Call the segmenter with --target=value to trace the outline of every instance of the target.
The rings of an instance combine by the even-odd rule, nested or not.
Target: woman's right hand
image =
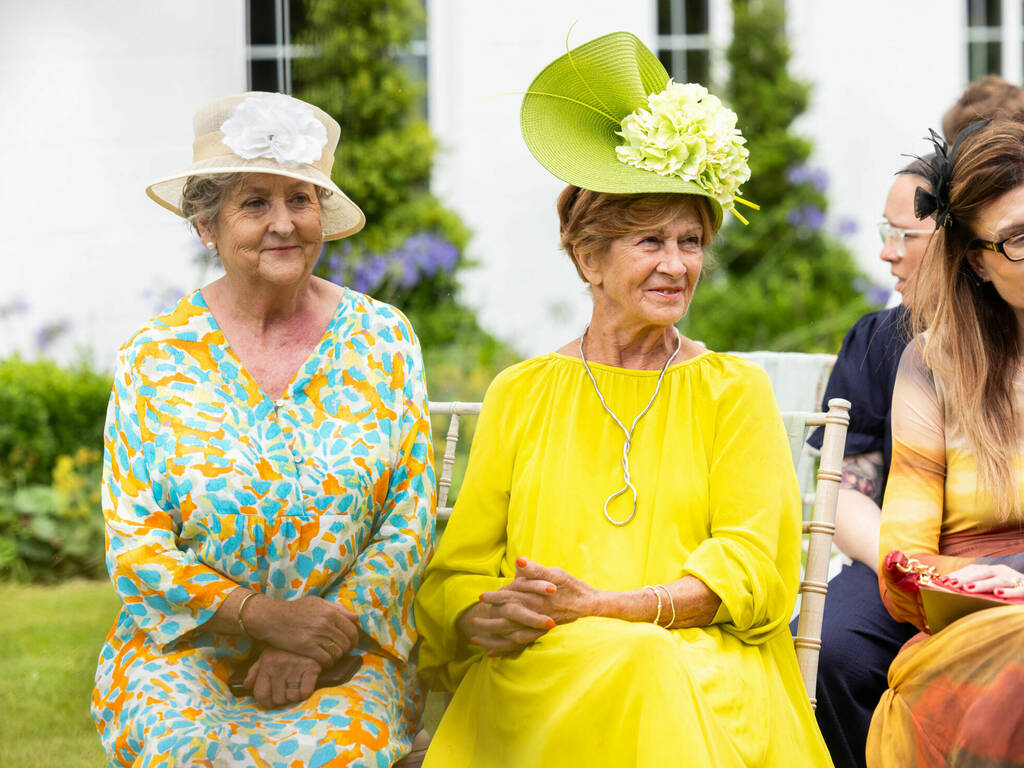
[[[242,618],[250,636],[271,646],[311,658],[326,669],[357,644],[358,638],[358,627],[355,614],[342,606],[315,596],[308,596],[293,600],[283,600],[257,594],[244,605]]]
[[[487,593],[488,602],[481,600],[463,612],[457,622],[458,628],[471,644],[485,649],[494,654],[514,652],[533,642],[555,626],[554,620],[530,608],[527,604],[533,602],[533,595],[506,589]]]

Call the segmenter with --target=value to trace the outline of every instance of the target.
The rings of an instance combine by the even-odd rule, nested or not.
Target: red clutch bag
[[[938,573],[934,566],[928,566],[913,558],[908,559],[901,551],[895,550],[886,556],[883,577],[894,600],[899,592],[899,602],[905,607],[915,609],[922,620],[921,625],[930,633],[934,634],[965,615],[980,610],[1011,605],[1024,605],[1024,598],[999,597],[991,593],[978,594],[958,586],[951,585],[946,577]]]

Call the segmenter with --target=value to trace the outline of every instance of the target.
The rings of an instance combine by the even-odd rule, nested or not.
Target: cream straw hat
[[[180,216],[182,191],[189,177],[227,173],[270,173],[310,182],[333,193],[322,201],[322,222],[325,241],[344,238],[361,230],[365,223],[364,214],[331,179],[331,171],[340,134],[339,124],[321,109],[287,95],[276,93],[252,92],[221,98],[201,108],[194,117],[193,164],[148,186],[146,192],[157,203]]]

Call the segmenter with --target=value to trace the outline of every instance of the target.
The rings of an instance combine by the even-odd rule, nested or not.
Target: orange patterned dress
[[[435,502],[428,411],[419,345],[406,319],[394,308],[347,289],[325,334],[279,400],[267,398],[233,352],[198,290],[137,333],[121,350],[106,426],[103,491],[108,570],[124,604],[100,654],[91,711],[111,766],[387,766],[410,749],[423,697],[410,658],[416,638],[411,603],[433,545]],[[249,637],[215,635],[202,628],[239,584],[283,600],[312,595],[339,602],[358,614],[362,668],[347,685],[318,690],[305,702],[267,711],[229,692],[225,679],[252,649]]]
[[[932,635],[921,633],[906,644],[889,668],[888,687],[874,713],[867,741],[868,768],[952,766],[999,768],[1024,765],[1024,606],[1005,606],[971,613]],[[949,573],[973,561],[1017,563],[1024,546],[1021,522],[1001,515],[989,493],[979,486],[976,461],[959,417],[960,410],[940,375],[928,369],[915,342],[903,353],[893,397],[893,458],[883,506],[880,554],[897,549]],[[917,602],[883,586],[883,599],[894,618],[923,626]],[[1024,375],[1018,374],[1014,392],[1018,435],[1024,435]],[[1020,498],[1024,499],[1024,444],[1013,458]]]

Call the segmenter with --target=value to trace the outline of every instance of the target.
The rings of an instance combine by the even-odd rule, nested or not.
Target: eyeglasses
[[[1024,233],[1020,233],[996,242],[977,239],[968,244],[967,250],[976,249],[987,249],[1001,254],[1007,259],[1012,262],[1018,262],[1024,260]]]
[[[883,243],[888,243],[891,239],[895,239],[897,257],[902,259],[906,254],[906,245],[905,240],[908,236],[912,238],[919,236],[930,235],[934,233],[934,229],[907,229],[891,225],[888,221],[883,219],[878,224],[878,230]]]

